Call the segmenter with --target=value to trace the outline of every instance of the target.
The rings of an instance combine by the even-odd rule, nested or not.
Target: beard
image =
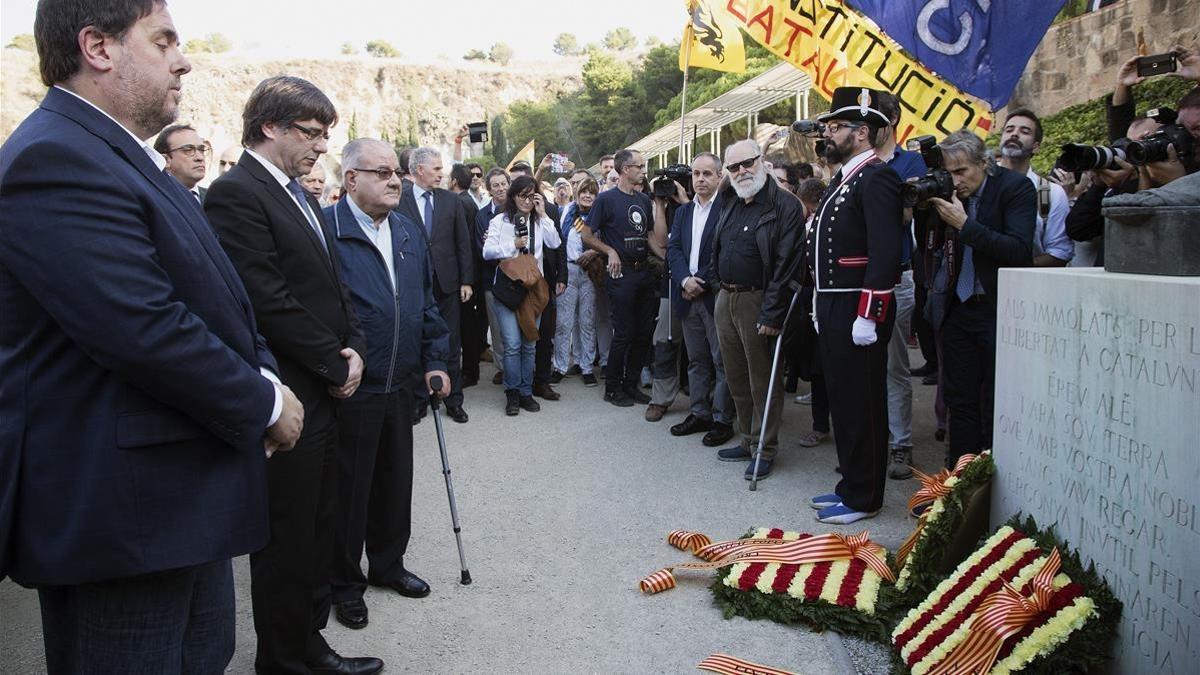
[[[175,99],[175,91],[168,87],[178,86],[180,79],[174,78],[165,91],[148,81],[137,69],[132,57],[126,54],[119,67],[123,72],[117,77],[116,90],[117,97],[123,102],[129,112],[130,121],[138,128],[130,130],[140,136],[147,137],[154,135],[175,121],[178,115],[178,103]]]
[[[1028,159],[1032,157],[1032,151],[1024,146],[1019,142],[1008,141],[1002,144],[1000,148],[1000,152],[1002,156],[1008,159],[1016,160],[1020,161]]]
[[[840,144],[830,140],[826,140],[824,157],[826,161],[832,164],[844,164],[852,155],[852,148],[848,138]]]
[[[765,185],[768,178],[765,168],[760,164],[758,170],[747,180],[733,180],[732,184],[737,195],[743,199],[747,199],[758,193]]]

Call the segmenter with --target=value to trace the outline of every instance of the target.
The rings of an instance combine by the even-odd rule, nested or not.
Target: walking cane
[[[432,410],[440,453],[443,473],[445,479],[454,533],[456,540],[461,569],[461,585],[469,585],[472,581],[465,559],[460,527],[448,459],[442,421],[439,408],[440,400],[436,394],[430,393],[430,406]],[[443,383],[441,376],[435,376],[430,379],[430,387],[434,392],[442,390]]]
[[[784,334],[800,293],[801,287],[797,281],[790,281],[789,286],[793,291],[793,296],[790,302],[780,333],[777,338],[766,399],[764,403],[760,434],[755,452],[750,486],[749,491],[756,491],[758,474],[770,410],[770,406],[776,381],[776,377],[784,338]]]

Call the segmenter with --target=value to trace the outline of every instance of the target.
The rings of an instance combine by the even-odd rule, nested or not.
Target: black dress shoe
[[[928,362],[921,367],[910,370],[910,375],[914,377],[922,377],[930,375],[936,375],[938,369],[935,364]]]
[[[674,436],[684,436],[704,431],[709,431],[713,423],[709,420],[705,420],[689,414],[683,422],[670,427],[670,433]]]
[[[462,406],[447,406],[446,409],[447,413],[451,419],[457,423],[466,423],[470,418]]]
[[[414,425],[418,424],[421,420],[427,416],[428,410],[426,407],[420,407],[415,409],[413,415],[413,423]]]
[[[719,422],[714,422],[710,431],[703,436],[702,443],[707,447],[717,447],[725,444],[733,437],[734,433],[731,425]]]
[[[384,664],[382,660],[372,657],[359,657],[349,658],[341,656],[331,650],[321,657],[305,664],[309,671],[319,675],[331,674],[336,675],[373,675],[380,672],[383,668]]]
[[[934,374],[923,376],[921,380],[922,385],[928,386],[937,384],[938,378],[936,371]]]
[[[368,611],[367,607],[362,599],[356,599],[343,602],[334,603],[335,615],[338,622],[347,627],[353,629],[360,629],[368,626]]]
[[[499,385],[503,383],[503,372],[496,372],[492,379],[492,385]]]
[[[373,585],[385,587],[393,589],[402,596],[413,598],[422,598],[428,596],[430,592],[430,588],[428,584],[414,574],[406,570],[402,570],[399,576],[394,579],[385,581],[368,581]]]
[[[651,396],[646,394],[636,387],[624,390],[625,394],[639,404],[649,404],[652,400]]]
[[[532,387],[532,395],[551,401],[556,401],[561,399],[560,394],[553,389],[550,384],[542,382],[544,383],[534,383]]]

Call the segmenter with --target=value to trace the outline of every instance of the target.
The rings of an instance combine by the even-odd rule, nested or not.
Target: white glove
[[[876,321],[859,316],[855,320],[852,327],[852,338],[855,345],[860,346],[869,346],[877,341],[876,329]]]
[[[818,320],[816,315],[815,310],[811,313],[811,319],[813,327],[815,332],[819,334],[819,329]]]

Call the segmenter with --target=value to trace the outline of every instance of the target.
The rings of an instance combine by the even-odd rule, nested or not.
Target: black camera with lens
[[[805,136],[812,137],[819,137],[823,135],[826,125],[821,122],[810,120],[796,120],[791,127],[792,131]]]
[[[952,176],[944,167],[944,160],[941,149],[932,135],[926,135],[911,139],[907,144],[908,150],[920,152],[927,168],[927,174],[914,181],[901,184],[901,193],[903,205],[908,208],[921,205],[934,197],[950,201],[955,190]]]
[[[1183,127],[1177,124],[1168,124],[1138,141],[1130,141],[1126,149],[1127,160],[1133,165],[1142,166],[1151,163],[1164,161],[1168,160],[1168,145],[1173,146],[1179,159],[1183,160],[1191,157],[1194,149],[1194,140],[1190,133]]]
[[[1117,159],[1126,160],[1128,139],[1119,139],[1110,146],[1095,146],[1083,144],[1066,144],[1062,146],[1060,155],[1056,161],[1055,166],[1069,172],[1077,172],[1120,168]]]
[[[657,170],[651,184],[654,198],[668,199],[674,196],[676,192],[674,182],[679,182],[688,194],[692,194],[691,177],[691,167],[685,164],[671,164],[664,168]]]

